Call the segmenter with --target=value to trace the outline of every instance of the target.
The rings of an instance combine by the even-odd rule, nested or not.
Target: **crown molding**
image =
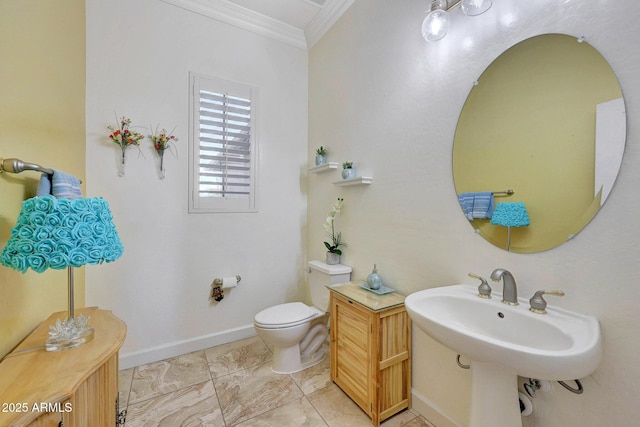
[[[288,44],[300,49],[307,50],[307,41],[303,30],[256,12],[250,10],[232,3],[225,0],[161,0],[161,1],[204,16],[250,31]]]
[[[322,9],[309,24],[305,30],[306,41],[307,49],[311,49],[337,21],[356,0],[327,0]]]

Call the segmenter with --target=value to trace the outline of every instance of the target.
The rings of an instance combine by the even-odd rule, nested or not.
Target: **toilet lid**
[[[295,302],[293,303],[289,303],[277,305],[263,310],[257,314],[254,319],[257,324],[266,325],[276,325],[283,326],[301,322],[315,316],[318,313],[314,309],[300,302]]]

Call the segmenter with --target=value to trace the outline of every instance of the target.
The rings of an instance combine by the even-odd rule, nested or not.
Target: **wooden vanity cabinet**
[[[76,315],[83,314],[91,318],[89,323],[95,330],[94,340],[75,348],[57,352],[48,352],[42,347],[48,337],[49,325],[55,324],[56,319],[66,317],[66,312],[55,314],[45,321],[0,363],[0,402],[4,406],[0,412],[0,426],[19,427],[115,427],[117,422],[118,376],[118,351],[124,342],[126,334],[126,325],[108,311],[95,308],[76,309]]]
[[[410,407],[411,371],[411,328],[410,319],[404,306],[404,297],[396,293],[384,295],[378,295],[361,288],[357,283],[350,282],[331,286],[330,317],[331,378],[372,420],[373,425],[378,426],[380,422],[402,410]]]

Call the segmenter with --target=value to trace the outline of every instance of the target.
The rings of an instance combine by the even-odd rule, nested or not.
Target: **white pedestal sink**
[[[551,380],[567,380],[578,379],[591,374],[597,367],[601,359],[602,349],[599,321],[594,317],[547,306],[547,314],[537,314],[530,311],[528,301],[520,299],[520,305],[512,306],[501,303],[501,295],[495,293],[492,299],[479,298],[476,287],[468,285],[454,285],[420,291],[408,296],[405,301],[406,308],[412,320],[420,329],[440,343],[451,348],[471,361],[472,385],[469,427],[516,427],[522,425],[518,400],[517,376]]]

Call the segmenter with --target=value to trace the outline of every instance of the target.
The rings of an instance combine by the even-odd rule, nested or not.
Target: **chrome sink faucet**
[[[517,293],[517,289],[515,280],[512,274],[507,270],[502,268],[498,268],[493,271],[490,277],[493,281],[498,282],[502,279],[503,281],[503,297],[502,302],[509,305],[518,305]]]

